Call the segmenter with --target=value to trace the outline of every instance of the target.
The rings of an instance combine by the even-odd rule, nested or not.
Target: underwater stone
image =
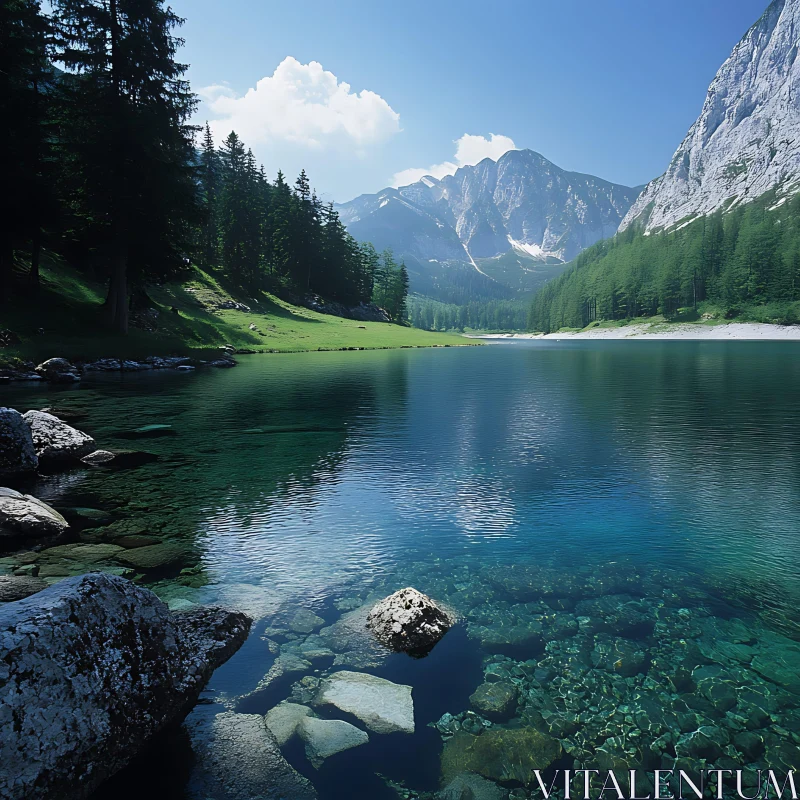
[[[473,707],[490,719],[500,720],[506,719],[512,715],[516,707],[519,693],[515,685],[507,682],[492,682],[483,684],[470,696],[470,701]]]
[[[226,712],[214,716],[205,708],[199,706],[184,724],[190,735],[195,763],[191,776],[189,797],[193,800],[204,800],[222,798],[226,800],[245,800],[283,798],[294,800],[316,800],[317,794],[311,783],[292,768],[282,755],[275,739],[261,715]]]
[[[308,609],[300,608],[293,616],[289,622],[289,629],[297,633],[302,633],[309,634],[325,625],[325,621]]]
[[[30,596],[49,587],[48,583],[40,577],[28,576],[15,576],[0,576],[0,602],[13,602]]]
[[[163,569],[177,566],[185,562],[188,556],[188,551],[180,545],[173,543],[166,542],[159,544],[151,545],[125,550],[116,557],[118,561],[143,571]]]
[[[273,734],[279,746],[286,744],[296,732],[298,726],[303,718],[312,715],[310,707],[294,703],[284,702],[271,709],[265,717],[266,725]]]
[[[562,748],[558,741],[530,727],[511,729],[492,728],[478,736],[459,732],[445,743],[441,759],[442,774],[446,782],[465,772],[472,772],[502,783],[530,785],[535,779],[533,770],[544,770],[560,756]]]
[[[445,788],[435,795],[436,800],[504,800],[507,796],[506,791],[481,776],[469,773],[465,773],[454,778]],[[528,796],[523,793],[523,797]]]
[[[370,740],[368,734],[351,724],[340,720],[325,720],[312,717],[305,717],[300,720],[297,730],[299,735],[306,744],[306,754],[313,766],[317,769],[325,759],[340,752],[365,744]]]
[[[453,624],[453,618],[430,598],[413,588],[409,587],[401,590],[380,601],[370,610],[366,622],[380,642],[396,651],[405,652],[425,652],[431,649],[445,634]]]

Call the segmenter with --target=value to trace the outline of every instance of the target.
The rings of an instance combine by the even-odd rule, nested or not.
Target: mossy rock
[[[529,785],[536,781],[533,770],[544,770],[561,755],[561,746],[558,741],[530,727],[513,729],[494,728],[477,736],[460,732],[445,743],[441,761],[443,780],[446,785],[461,773],[472,772],[497,782],[515,785]]]

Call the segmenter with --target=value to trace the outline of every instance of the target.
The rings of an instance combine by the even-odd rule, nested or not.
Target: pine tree
[[[172,33],[183,21],[159,0],[53,0],[52,5],[59,36],[55,57],[69,72],[62,82],[66,165],[73,170],[74,202],[96,230],[95,237],[106,235],[110,266],[109,288],[106,306],[110,323],[118,332],[127,332],[130,284],[162,277],[182,267],[188,257],[189,239],[198,212],[194,168],[194,128],[187,123],[197,102],[183,77],[187,67],[174,59],[183,42]]]
[[[200,236],[200,244],[202,263],[208,267],[216,267],[219,256],[218,226],[220,179],[220,160],[214,142],[210,126],[206,123],[200,157],[200,183],[202,218]]]
[[[38,287],[39,273],[39,258],[43,229],[54,216],[52,160],[49,156],[49,144],[52,110],[50,87],[53,76],[47,57],[47,47],[51,34],[49,21],[42,15],[39,0],[5,0],[0,6],[0,120],[0,151],[2,158],[0,169],[3,179],[0,206],[0,304],[11,297],[15,251],[19,248],[29,249],[31,256],[30,283],[34,289]]]

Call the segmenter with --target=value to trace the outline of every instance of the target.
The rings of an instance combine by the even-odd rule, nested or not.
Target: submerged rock
[[[436,800],[503,800],[508,796],[506,791],[494,783],[475,774],[465,773],[454,778],[445,788],[435,795]]]
[[[315,700],[316,705],[331,704],[343,711],[353,714],[375,732],[381,734],[397,732],[414,733],[414,710],[411,686],[395,684],[389,681],[369,674],[346,671],[340,671],[326,678],[321,684]]]
[[[95,450],[95,443],[92,437],[76,429],[54,416],[43,411],[29,411],[22,416],[30,428],[33,441],[39,461],[43,464],[56,464],[79,460]]]
[[[95,573],[65,580],[29,598],[0,608],[0,729],[0,795],[6,800],[54,800],[83,797],[134,757],[151,736],[167,724],[180,718],[190,709],[215,668],[228,659],[245,641],[251,622],[245,615],[207,607],[175,615],[152,593],[120,578]]]
[[[300,736],[306,744],[306,754],[313,766],[318,768],[328,757],[368,742],[369,738],[367,733],[347,722],[339,720],[324,720],[308,716],[300,720],[297,730]]]
[[[0,576],[0,602],[11,602],[23,599],[47,588],[48,583],[39,577],[14,575],[12,576]]]
[[[30,430],[23,417],[17,410],[0,406],[0,475],[17,475],[35,471],[38,466],[38,459]]]
[[[64,532],[69,526],[64,517],[48,505],[29,495],[24,495],[11,489],[0,487],[0,533],[19,534],[34,536],[55,536]]]
[[[503,783],[530,785],[535,779],[533,770],[544,770],[561,755],[561,746],[558,741],[530,727],[512,729],[493,728],[477,736],[459,732],[445,743],[441,763],[444,780],[448,782],[464,772],[476,773],[486,778]]]
[[[273,708],[268,712],[265,718],[266,724],[274,736],[279,746],[283,746],[294,736],[301,721],[313,713],[309,707],[296,703],[284,702]]]
[[[262,715],[227,712],[213,715],[201,706],[187,719],[185,726],[190,736],[196,763],[190,778],[189,796],[198,800],[315,800],[318,796],[311,783],[292,768],[282,755],[276,739],[267,727]]]
[[[517,705],[518,695],[518,689],[513,684],[501,681],[493,683],[484,683],[470,696],[470,701],[473,707],[489,719],[498,720],[508,719],[513,713]]]
[[[185,548],[178,544],[167,542],[152,544],[127,550],[118,554],[117,561],[143,571],[152,571],[166,569],[182,565],[187,560],[188,552]]]
[[[451,616],[437,605],[433,600],[413,588],[405,588],[393,594],[376,604],[368,614],[367,623],[380,642],[396,651],[424,653],[428,651],[440,640],[453,624]]]
[[[325,623],[323,619],[307,609],[301,607],[293,616],[289,622],[289,627],[292,632],[309,634],[322,627]]]
[[[156,461],[159,457],[154,454],[143,451],[130,450],[116,451],[101,450],[96,450],[81,458],[81,462],[89,466],[116,469],[128,469],[133,468]]]

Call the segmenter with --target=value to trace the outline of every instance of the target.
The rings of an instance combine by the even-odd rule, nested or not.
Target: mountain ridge
[[[755,199],[772,190],[776,190],[780,201],[800,189],[800,138],[796,135],[800,122],[800,98],[795,88],[800,78],[797,32],[800,28],[800,0],[774,0],[759,19],[745,34],[719,69],[709,87],[702,110],[673,156],[665,173],[647,185],[620,225],[621,231],[633,225],[647,232],[662,229]]]
[[[566,262],[598,240],[614,234],[640,190],[582,173],[564,170],[533,150],[510,150],[495,161],[487,157],[474,166],[464,166],[440,180],[428,175],[409,185],[362,196],[336,207],[342,220],[356,239],[373,242],[380,250],[389,247],[408,264],[414,290],[436,297],[455,276],[467,280],[471,269],[495,284],[494,291],[484,283],[482,290],[493,296],[512,296],[515,292],[530,289],[553,275],[553,269],[543,269]]]

